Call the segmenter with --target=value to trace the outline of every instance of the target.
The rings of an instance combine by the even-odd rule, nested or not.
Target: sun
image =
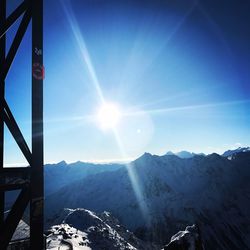
[[[121,113],[117,105],[116,105],[112,103],[104,103],[100,108],[97,115],[97,121],[99,126],[104,129],[110,129],[115,128],[118,124],[121,118]]]

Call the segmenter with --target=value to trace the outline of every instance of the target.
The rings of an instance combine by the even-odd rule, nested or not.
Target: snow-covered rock
[[[51,227],[51,228],[48,232],[47,241],[47,245],[46,249],[54,250],[63,249],[67,249],[86,250],[92,250],[89,246],[90,242],[89,241],[86,233],[76,229],[76,228],[72,227],[67,224],[59,224],[61,225],[56,225]]]
[[[164,247],[164,250],[204,250],[204,245],[203,247],[202,241],[199,230],[198,230],[197,226],[193,225],[191,226],[187,226],[185,230],[186,231],[179,231],[178,233],[171,237],[171,241]]]
[[[106,249],[113,250],[131,250],[142,249],[149,250],[158,249],[151,244],[145,243],[137,238],[133,233],[126,229],[108,212],[104,212],[100,214],[97,214],[89,210],[77,208],[79,209],[65,209],[59,216],[60,220],[64,217],[61,224],[52,226],[47,232],[47,249],[58,249],[58,247],[65,247],[70,246],[74,249],[80,250],[82,249],[87,250],[91,249],[96,250]]]
[[[30,233],[30,229],[28,224],[25,221],[21,220],[20,221],[12,237],[12,241],[20,240],[24,239],[29,238]]]
[[[223,157],[227,157],[231,158],[232,156],[233,155],[237,153],[244,152],[248,152],[250,151],[250,147],[238,147],[238,148],[233,150],[229,150],[225,151],[222,155]]]

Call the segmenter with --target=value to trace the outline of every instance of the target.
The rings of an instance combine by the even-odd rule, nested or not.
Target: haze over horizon
[[[107,162],[111,160],[120,161],[137,158],[145,152],[161,155],[169,151],[177,152],[183,150],[198,153],[222,153],[227,150],[250,145],[250,88],[249,83],[250,33],[248,29],[250,5],[246,0],[239,4],[228,0],[226,7],[221,3],[204,0],[198,1],[139,1],[54,1],[44,0],[44,62],[46,71],[44,85],[44,111],[45,163],[64,161],[68,162],[81,161]],[[25,37],[14,63],[15,73],[11,70],[6,82],[6,98],[29,145],[31,145],[30,103],[31,77],[30,78],[31,53],[29,49],[30,31]],[[9,132],[5,128],[5,166],[16,165],[26,162]],[[115,107],[100,113],[105,103],[112,103]],[[21,1],[8,1],[9,12]],[[12,27],[7,37],[9,42],[17,27]]]
[[[88,163],[99,164],[114,164],[112,163],[122,164],[129,163],[139,158],[143,155],[148,153],[152,155],[164,156],[162,155],[173,153],[173,154],[178,156],[178,154],[183,152],[193,154],[197,154],[197,155],[201,154],[205,154],[207,157],[207,155],[215,153],[221,155],[227,151],[230,150],[234,151],[235,150],[242,148],[246,148],[250,149],[250,147],[248,146],[243,146],[245,147],[238,146],[240,147],[233,147],[221,152],[211,152],[207,153],[201,152],[191,152],[186,150],[182,150],[177,152],[174,152],[170,150],[162,154],[156,154],[149,152],[145,152],[142,154],[136,157],[132,158],[116,159],[96,160],[86,160],[88,161],[82,160],[66,161],[63,159],[59,161],[49,162],[45,162],[45,166],[47,164],[58,164],[62,162],[66,162],[66,164],[70,164],[78,162]],[[27,167],[27,163],[22,162],[20,163],[16,163],[6,164],[6,167]],[[236,146],[238,145],[237,143]]]

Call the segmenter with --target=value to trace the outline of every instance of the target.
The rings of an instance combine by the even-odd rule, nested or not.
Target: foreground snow
[[[50,234],[47,239],[47,249],[55,250],[62,249],[73,249],[71,248],[78,250],[92,250],[89,246],[89,241],[87,237],[87,234],[76,229],[72,227],[67,224],[59,224],[61,225],[56,225],[51,228],[50,230]]]
[[[133,233],[129,231],[119,224],[119,221],[113,217],[110,213],[106,212],[99,214],[97,214],[89,210],[77,208],[79,209],[67,209],[62,212],[63,213],[57,216],[61,219],[64,217],[61,224],[55,225],[50,228],[47,233],[47,249],[52,249],[56,250],[61,249],[74,249],[85,250],[89,249],[98,250],[100,249],[119,250],[155,249],[153,246],[147,244],[135,237]]]

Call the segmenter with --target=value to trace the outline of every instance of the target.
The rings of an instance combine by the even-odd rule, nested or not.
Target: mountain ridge
[[[115,171],[99,173],[75,182],[71,185],[63,188],[58,192],[48,198],[47,203],[50,208],[49,216],[64,206],[77,207],[85,207],[96,212],[100,212],[105,210],[110,211],[131,230],[141,237],[145,237],[166,244],[174,233],[199,220],[205,225],[201,228],[206,236],[205,241],[208,246],[212,242],[222,249],[228,249],[236,242],[243,247],[250,244],[247,240],[238,241],[242,237],[237,231],[233,235],[230,228],[245,228],[245,238],[249,237],[250,227],[242,227],[249,219],[249,213],[247,207],[248,195],[250,188],[247,180],[250,176],[248,156],[248,151],[238,158],[230,160],[217,154],[211,154],[207,156],[197,156],[187,159],[182,159],[176,156],[158,156],[146,154],[125,167]],[[130,178],[131,170],[138,182],[136,187],[140,190],[140,198],[135,191]],[[221,230],[225,231],[229,236],[221,242],[218,235],[222,237]],[[145,215],[150,219],[150,229],[145,221]],[[221,227],[226,220],[230,227]],[[145,209],[145,214],[141,213],[141,208]],[[210,220],[214,225],[208,224]]]
[[[86,209],[80,208],[75,209],[65,209],[58,214],[54,222],[56,224],[47,230],[47,249],[56,249],[61,247],[65,247],[69,245],[77,249],[98,249],[121,250],[154,250],[159,249],[159,246],[144,242],[136,237],[134,234],[121,225],[119,221],[108,212],[103,212],[98,214]]]
[[[150,152],[145,152],[141,155],[139,156],[135,159],[129,162],[130,163],[144,156],[159,156],[159,157],[163,156],[167,156],[174,155],[180,158],[191,158],[195,156],[207,156],[213,154],[221,155],[222,156],[226,157],[235,153],[243,152],[247,152],[250,151],[250,146],[245,146],[247,147],[240,147],[233,149],[229,149],[225,151],[221,154],[215,152],[208,154],[202,153],[204,152],[196,153],[185,150],[182,150],[175,153],[171,151],[166,151],[168,152],[162,155],[151,154]],[[66,165],[71,167],[78,166],[78,164],[83,165],[85,164],[91,166],[97,166],[120,165],[124,165],[128,163],[123,163],[119,161],[118,162],[114,162],[116,161],[100,163],[102,162],[93,162],[83,161],[79,160],[74,162],[68,163],[64,160],[61,161],[56,163],[49,163],[45,164],[45,167],[59,167],[63,165],[65,166]],[[181,154],[187,154],[186,156]]]

